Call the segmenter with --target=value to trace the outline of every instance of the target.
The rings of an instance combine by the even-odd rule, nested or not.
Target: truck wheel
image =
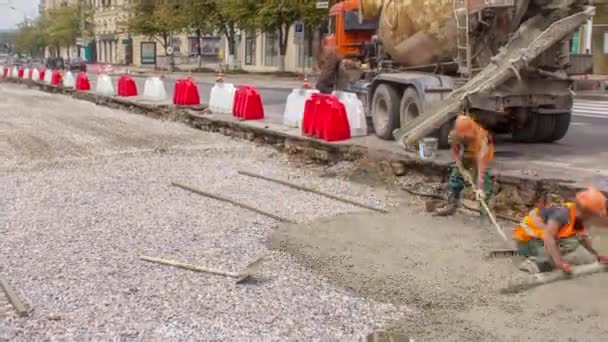
[[[441,149],[448,149],[450,146],[449,139],[449,134],[452,129],[453,128],[455,119],[452,119],[447,122],[440,126],[440,127],[437,133],[438,143],[438,147]]]
[[[380,139],[389,140],[393,139],[393,131],[399,127],[399,105],[400,107],[399,94],[395,88],[388,84],[380,84],[376,89],[373,96],[372,105],[372,119],[375,133]]]
[[[421,104],[419,95],[417,91],[412,87],[408,87],[404,92],[401,100],[400,109],[400,127],[403,128],[404,127],[419,116],[421,111]]]
[[[537,115],[537,122],[535,142],[552,142],[550,139],[552,136],[555,129],[556,121],[554,115],[546,115],[540,114],[542,115]]]
[[[571,119],[571,113],[562,113],[553,115],[555,123],[553,132],[550,137],[547,138],[547,142],[554,142],[559,140],[563,138],[567,133],[570,125]]]
[[[512,137],[513,141],[517,142],[526,143],[532,143],[537,141],[536,137],[538,122],[538,117],[540,116],[535,113],[529,113],[526,122],[520,127],[513,127]]]

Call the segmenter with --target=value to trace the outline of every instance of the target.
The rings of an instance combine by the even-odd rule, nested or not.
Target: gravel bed
[[[324,279],[302,268],[288,255],[267,250],[265,240],[277,223],[272,219],[170,186],[174,181],[233,198],[299,222],[305,222],[321,217],[364,210],[316,195],[236,174],[240,169],[292,181],[380,207],[392,206],[383,194],[371,188],[336,179],[316,177],[312,171],[292,167],[285,156],[268,147],[258,147],[214,134],[200,133],[207,137],[204,146],[183,144],[159,150],[151,145],[136,151],[105,150],[99,154],[46,161],[19,162],[0,170],[0,196],[6,232],[1,233],[0,248],[7,257],[0,259],[0,272],[7,274],[23,296],[35,309],[30,319],[8,318],[0,321],[0,339],[105,339],[109,338],[160,339],[254,339],[273,340],[326,338],[352,340],[384,327],[391,321],[411,315],[410,309],[358,298],[348,290],[337,288]],[[268,256],[255,282],[237,286],[232,279],[202,274],[144,262],[137,258],[142,254],[164,257],[230,271],[237,271],[260,255]]]

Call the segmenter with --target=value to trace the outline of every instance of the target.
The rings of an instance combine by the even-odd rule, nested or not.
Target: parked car
[[[65,64],[64,61],[64,59],[60,57],[58,57],[53,58],[47,58],[45,62],[45,67],[48,69],[63,69]]]
[[[81,71],[86,72],[86,61],[83,59],[79,57],[73,57],[75,58],[71,58],[66,61],[66,68],[70,70],[71,71]]]

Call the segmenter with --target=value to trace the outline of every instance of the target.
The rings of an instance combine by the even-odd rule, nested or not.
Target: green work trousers
[[[544,246],[544,241],[540,239],[533,239],[528,242],[518,244],[518,254],[527,258],[536,264],[541,272],[547,272],[552,270],[555,266],[551,257],[552,256],[547,255]],[[575,251],[580,245],[580,239],[575,236],[574,237],[559,239],[558,242],[560,255],[565,256]]]
[[[448,182],[448,189],[456,198],[460,198],[461,193],[467,185],[461,172],[456,167],[451,170]],[[488,204],[492,194],[493,185],[492,182],[491,169],[487,168],[484,174],[483,181],[484,179],[483,187],[484,197],[484,201]],[[482,216],[487,216],[486,211],[480,206],[480,211]],[[476,177],[476,174],[472,173],[472,177]]]

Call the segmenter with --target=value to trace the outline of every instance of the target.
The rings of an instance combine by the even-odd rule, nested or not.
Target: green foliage
[[[188,21],[185,14],[185,10],[188,0],[140,0],[132,5],[130,9],[130,15],[126,22],[120,24],[126,29],[133,34],[138,34],[159,40],[166,52],[170,44],[170,38],[172,34],[180,32],[188,27]]]
[[[32,55],[46,46],[47,37],[45,33],[45,29],[46,21],[44,17],[40,17],[34,22],[30,24],[25,23],[19,26],[16,32],[15,41],[15,49],[21,54],[28,55]]]
[[[74,44],[76,39],[80,36],[80,14],[78,6],[61,6],[49,10],[47,14],[48,17],[47,24],[45,25],[47,41],[50,45],[58,47],[61,46],[69,46]]]

